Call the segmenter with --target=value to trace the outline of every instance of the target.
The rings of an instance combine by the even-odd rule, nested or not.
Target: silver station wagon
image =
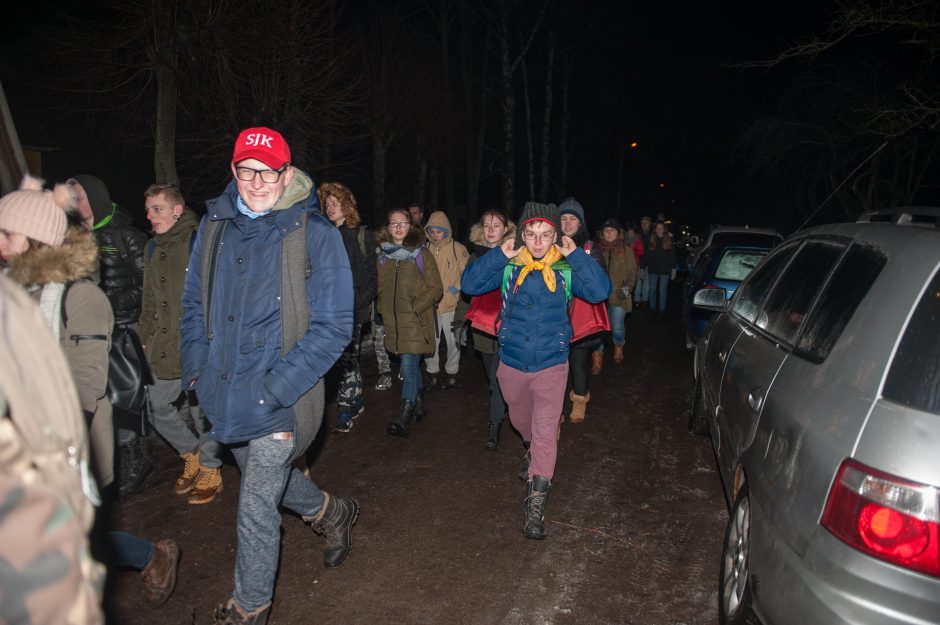
[[[859,222],[816,227],[791,235],[760,262],[728,303],[720,289],[701,290],[693,297],[697,306],[718,312],[695,349],[695,392],[689,423],[691,431],[710,434],[730,512],[719,571],[719,622],[811,625],[940,623],[940,257],[939,209],[896,209],[865,214]]]

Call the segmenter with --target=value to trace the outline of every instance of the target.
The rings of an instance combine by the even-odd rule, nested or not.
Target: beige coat
[[[433,255],[439,271],[443,290],[443,296],[437,307],[437,313],[443,313],[450,312],[456,309],[459,296],[461,275],[468,262],[469,254],[465,246],[454,240],[450,222],[446,214],[442,211],[436,211],[431,214],[425,227],[429,239],[428,248]],[[430,241],[430,235],[427,229],[432,227],[444,228],[446,235],[441,241]]]

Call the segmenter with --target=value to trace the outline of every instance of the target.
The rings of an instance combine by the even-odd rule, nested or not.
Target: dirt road
[[[348,435],[324,427],[310,467],[322,489],[358,498],[362,509],[349,559],[342,566],[327,571],[322,563],[323,540],[290,513],[284,516],[281,565],[269,624],[438,624],[563,625],[604,624],[716,624],[718,559],[727,514],[709,441],[687,434],[686,424],[691,385],[691,358],[684,351],[675,298],[665,320],[649,321],[643,309],[628,319],[626,363],[615,368],[608,352],[603,373],[591,379],[591,400],[584,423],[563,425],[557,469],[547,510],[548,539],[538,542],[522,536],[524,485],[516,476],[523,451],[519,437],[506,429],[498,452],[484,452],[488,399],[480,360],[465,354],[456,389],[427,393],[428,418],[404,441],[387,435],[384,428],[399,405],[400,385],[386,392],[374,392],[375,362],[370,353],[362,356],[367,385],[366,410]],[[109,590],[110,624],[211,623],[212,606],[231,596],[236,539],[234,525],[239,476],[233,464],[223,467],[225,490],[212,504],[191,507],[171,490],[182,463],[159,438],[151,437],[150,446],[155,468],[141,489],[116,506],[113,525],[155,540],[172,536],[184,551],[177,590],[166,605],[152,610],[142,607],[140,579],[132,572],[118,574]],[[332,426],[336,410],[328,409],[326,424]]]

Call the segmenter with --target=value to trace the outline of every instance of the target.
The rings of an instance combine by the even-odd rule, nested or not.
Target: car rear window
[[[934,277],[918,304],[909,322],[890,368],[883,392],[884,397],[903,405],[940,415],[940,369],[937,365],[940,359],[940,272]]]
[[[756,245],[766,245],[771,247],[779,243],[782,239],[780,236],[763,233],[756,233],[729,232],[725,233],[717,233],[713,234],[710,245],[719,245],[728,242],[744,243],[742,242],[752,243]]]
[[[767,250],[746,250],[730,249],[725,251],[715,271],[714,279],[719,280],[742,281],[756,266],[763,257],[767,254]]]
[[[873,247],[856,244],[852,246],[825,286],[804,325],[796,346],[799,353],[821,363],[826,358],[847,324],[886,263],[886,258],[882,252]]]

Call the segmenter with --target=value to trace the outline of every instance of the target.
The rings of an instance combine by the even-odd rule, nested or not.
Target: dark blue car
[[[686,331],[686,348],[691,350],[702,335],[715,312],[691,306],[693,297],[698,290],[705,288],[725,288],[728,300],[732,297],[738,285],[773,247],[777,243],[772,241],[760,242],[748,241],[737,242],[731,239],[709,247],[700,253],[696,262],[685,280],[683,290],[683,320]]]

